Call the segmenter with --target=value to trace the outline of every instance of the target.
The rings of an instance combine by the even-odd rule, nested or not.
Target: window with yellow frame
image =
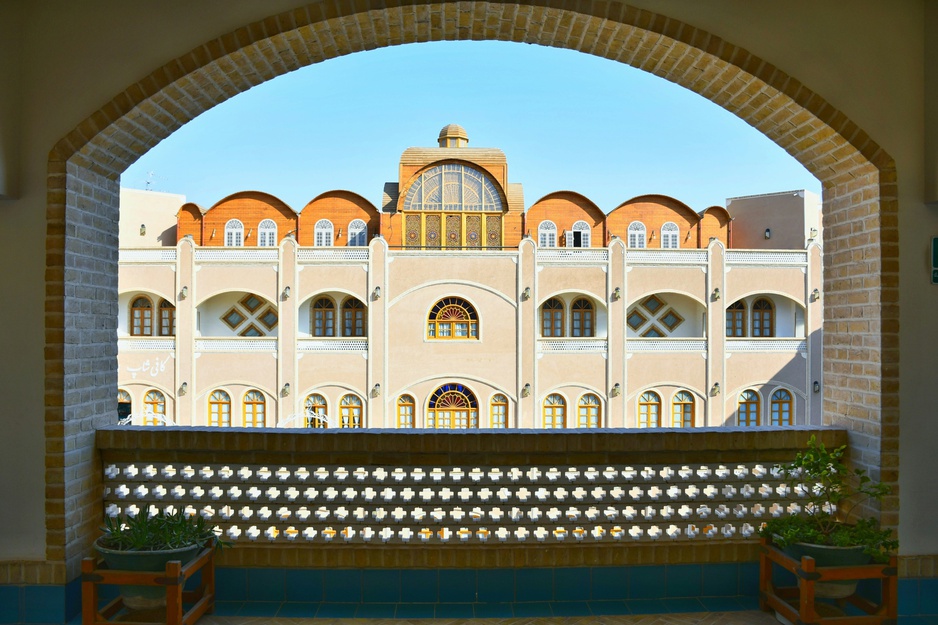
[[[428,316],[427,327],[427,338],[437,340],[478,340],[478,316],[473,306],[463,299],[456,297],[449,297],[441,300],[433,306]]]

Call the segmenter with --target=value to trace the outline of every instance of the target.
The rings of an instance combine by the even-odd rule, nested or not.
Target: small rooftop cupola
[[[468,136],[464,128],[456,124],[449,124],[441,130],[438,137],[439,147],[444,148],[448,148],[465,147],[468,143]]]

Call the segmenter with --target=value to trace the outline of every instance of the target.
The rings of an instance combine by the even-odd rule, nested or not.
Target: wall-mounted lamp
[[[141,223],[139,232],[140,236],[145,236],[146,234],[146,225]]]
[[[764,238],[766,239],[770,239],[771,237],[771,230],[770,228],[766,228],[764,234]]]
[[[381,393],[381,388],[379,383],[376,383],[373,387],[371,391],[371,397],[375,398],[379,396]]]
[[[529,383],[525,383],[521,391],[521,395],[522,397],[526,397],[530,396],[531,392],[531,384]]]
[[[618,301],[621,297],[621,291],[620,287],[615,287],[612,294],[612,300],[614,301]]]
[[[810,228],[809,235],[810,239],[814,239],[817,237],[818,233],[818,229],[816,228]]]
[[[720,289],[718,287],[713,289],[712,298],[715,301],[720,299],[721,297]]]
[[[337,234],[337,238],[341,238],[343,235],[343,229],[341,228],[339,228]]]
[[[525,287],[523,291],[522,292],[521,297],[522,301],[525,301],[530,299],[531,295],[531,291],[530,287]]]
[[[286,300],[290,298],[291,292],[291,287],[289,286],[285,286],[282,292],[281,298],[282,300]]]
[[[650,240],[654,240],[656,237],[656,231],[652,230],[650,237]]]
[[[820,391],[820,385],[819,381],[814,381],[813,384],[813,392],[815,393],[819,393]]]
[[[187,286],[183,286],[179,294],[179,299],[186,299],[188,295],[188,288]]]
[[[246,239],[250,238],[251,234],[253,233],[253,229],[249,229],[249,230],[245,238]]]
[[[381,288],[380,286],[376,286],[373,291],[372,296],[372,300],[377,300],[381,298]]]
[[[811,299],[812,301],[816,301],[820,299],[820,294],[819,289],[815,288],[812,292],[811,295]]]
[[[187,392],[188,387],[187,382],[183,382],[179,388],[178,393],[181,396],[186,394]]]
[[[715,396],[719,395],[721,391],[719,383],[714,383],[712,387],[711,386],[710,394],[711,396]]]
[[[282,388],[281,392],[281,396],[285,397],[289,395],[290,393],[290,383],[285,383]]]
[[[612,397],[616,397],[620,395],[621,391],[621,387],[619,383],[615,383],[611,390],[610,391],[610,396]]]
[[[210,238],[210,239],[214,239],[216,235],[216,230],[214,227],[211,233]]]

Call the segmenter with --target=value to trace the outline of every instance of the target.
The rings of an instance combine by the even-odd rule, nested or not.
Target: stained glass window
[[[455,340],[478,340],[478,318],[474,307],[462,298],[450,297],[439,301],[431,310],[428,317],[427,330],[427,337],[432,339]]]
[[[427,428],[448,429],[457,429],[478,428],[478,406],[476,398],[473,392],[462,384],[453,383],[440,386],[429,398],[426,420]]]
[[[407,191],[402,210],[437,211],[503,211],[502,202],[496,186],[487,175],[476,169],[460,163],[449,163],[429,168],[419,174]]]

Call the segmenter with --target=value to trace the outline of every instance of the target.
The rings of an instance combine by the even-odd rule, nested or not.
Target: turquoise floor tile
[[[266,617],[274,617],[280,609],[282,602],[245,602],[238,611],[237,616]]]
[[[386,619],[394,618],[397,605],[386,603],[383,604],[377,603],[372,604],[360,604],[355,613],[355,618]]]
[[[395,618],[401,619],[420,618],[434,618],[434,604],[399,604],[396,609]]]
[[[625,615],[632,614],[624,600],[614,601],[616,600],[604,601],[592,601],[588,602],[589,607],[592,614],[597,616],[604,615]]]
[[[565,617],[588,616],[592,614],[588,602],[584,601],[559,601],[551,603],[551,608],[554,616]]]
[[[475,618],[511,618],[514,614],[512,608],[512,604],[508,603],[478,603],[473,605]]]
[[[513,604],[514,617],[548,617],[553,615],[551,608],[550,603],[546,602],[526,602],[522,603],[517,603]]]
[[[474,615],[473,604],[469,603],[445,603],[436,605],[434,616],[437,618],[472,618]]]
[[[320,606],[319,602],[284,602],[275,616],[282,618],[313,618],[316,614]]]
[[[358,603],[321,603],[315,615],[316,618],[353,618],[359,605]]]
[[[632,614],[658,614],[667,613],[667,608],[664,601],[660,599],[649,599],[645,600],[630,600],[625,602]]]

